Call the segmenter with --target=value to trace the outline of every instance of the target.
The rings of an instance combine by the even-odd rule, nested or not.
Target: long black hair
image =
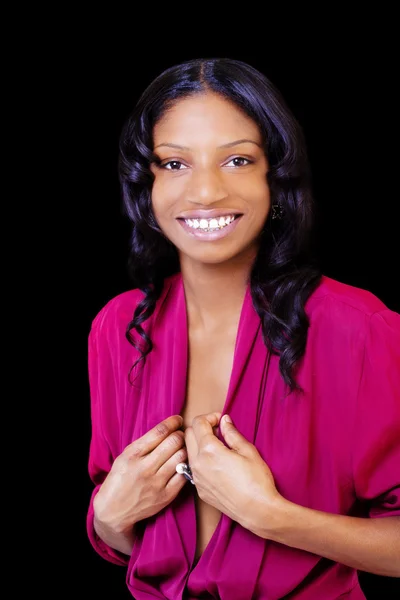
[[[234,103],[258,125],[264,141],[264,147],[269,166],[267,177],[271,195],[271,204],[277,206],[281,217],[272,219],[272,213],[268,216],[261,235],[259,250],[251,271],[250,282],[253,305],[261,320],[264,343],[273,354],[279,355],[279,366],[282,377],[291,390],[300,388],[295,377],[296,367],[305,350],[309,323],[304,307],[308,298],[320,281],[321,273],[313,254],[313,199],[309,161],[302,129],[280,93],[264,74],[242,61],[228,58],[190,60],[167,69],[152,81],[141,96],[122,130],[120,140],[119,173],[124,209],[132,223],[131,247],[128,264],[129,272],[135,286],[143,291],[144,297],[135,309],[132,320],[127,324],[126,336],[130,343],[140,350],[140,362],[152,349],[152,342],[142,327],[142,323],[152,315],[163,288],[164,279],[180,270],[177,250],[162,233],[153,215],[151,197],[152,186],[154,179],[150,166],[154,161],[152,133],[155,125],[175,102],[192,95],[213,91]],[[145,344],[136,344],[132,330],[138,332]]]

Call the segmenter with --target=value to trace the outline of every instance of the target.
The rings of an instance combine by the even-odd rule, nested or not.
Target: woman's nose
[[[186,200],[195,204],[207,205],[222,199],[228,195],[226,190],[220,173],[213,169],[200,169],[192,172],[187,190],[186,191]]]

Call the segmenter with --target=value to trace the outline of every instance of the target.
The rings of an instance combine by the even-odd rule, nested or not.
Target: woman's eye
[[[173,160],[174,161],[169,161],[161,165],[161,167],[167,170],[181,170],[187,168],[184,164],[179,161]]]
[[[232,165],[230,166],[239,167],[244,166],[248,164],[252,164],[250,163],[253,162],[246,158],[238,156],[239,157],[235,157],[229,161],[226,165],[227,166]]]

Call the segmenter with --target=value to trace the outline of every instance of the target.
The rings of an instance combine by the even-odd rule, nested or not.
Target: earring
[[[276,203],[278,204],[273,204],[271,207],[272,213],[272,217],[270,217],[274,220],[275,219],[281,220],[283,218],[284,210],[281,203]]]

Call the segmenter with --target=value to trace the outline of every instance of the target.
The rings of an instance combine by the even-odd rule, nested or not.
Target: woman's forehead
[[[249,138],[259,143],[261,136],[258,125],[233,102],[213,92],[205,92],[177,100],[166,112],[154,127],[153,135],[155,145],[169,142],[180,143],[177,138],[181,139],[181,145],[187,145],[183,142],[192,138],[220,138],[221,145],[230,142],[234,139]]]

